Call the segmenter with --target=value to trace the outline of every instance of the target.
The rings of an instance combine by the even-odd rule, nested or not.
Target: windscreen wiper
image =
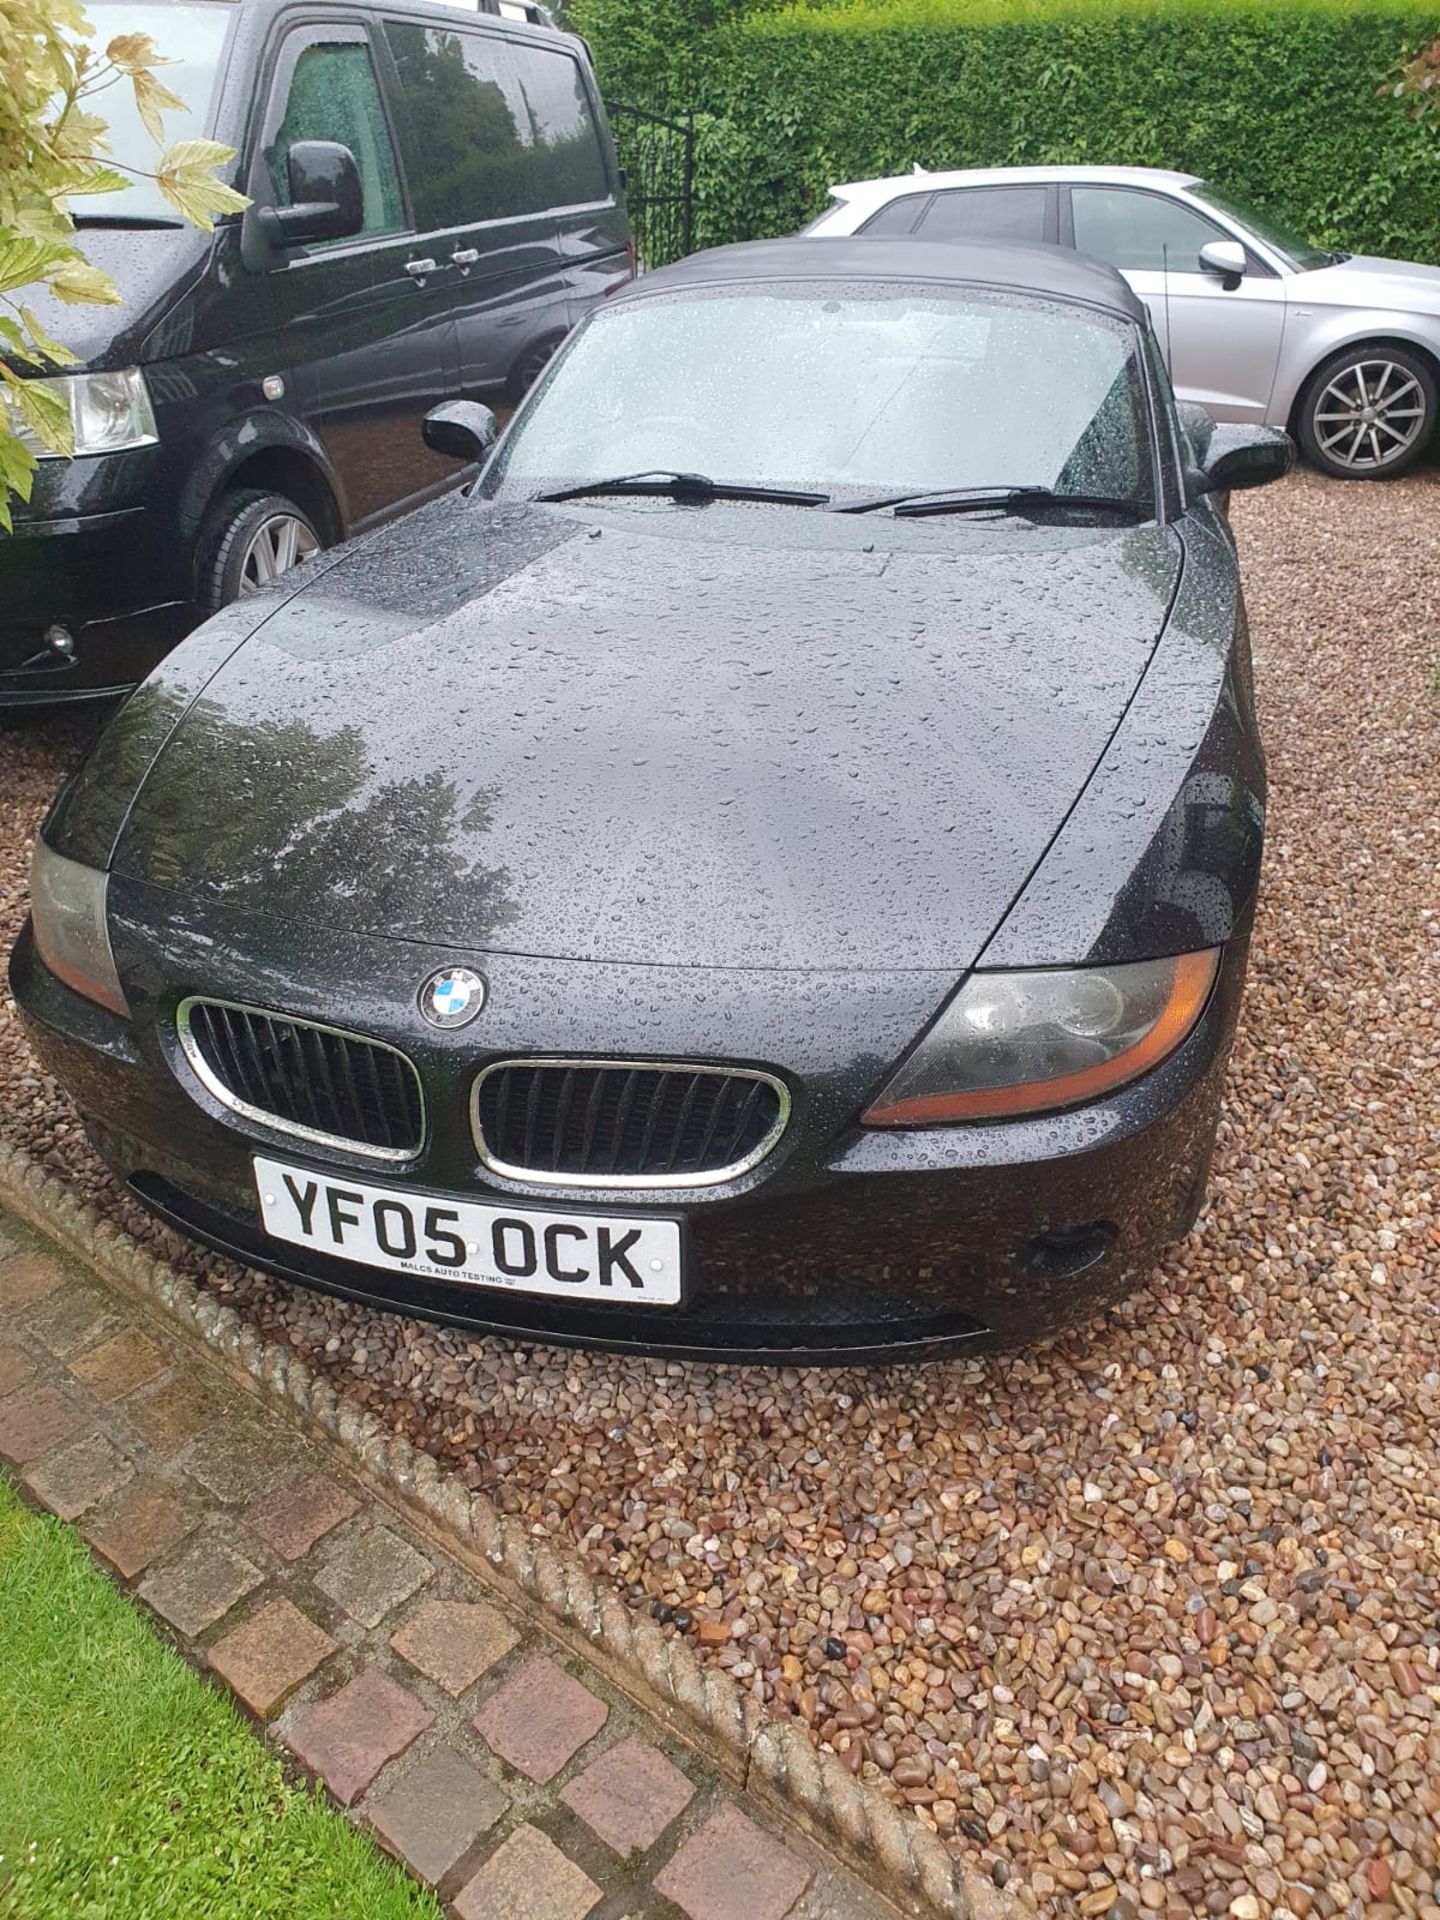
[[[181,219],[158,215],[114,213],[91,213],[81,212],[72,214],[73,225],[78,229],[148,230],[155,229],[181,229],[185,223]]]
[[[864,513],[892,507],[897,517],[925,517],[985,510],[1023,511],[1036,505],[1080,508],[1113,512],[1138,521],[1148,511],[1140,502],[1120,497],[1056,491],[1046,486],[1017,486],[1005,488],[976,488],[920,491],[873,498],[831,509],[837,513]]]
[[[591,481],[533,496],[535,500],[551,504],[593,496],[618,495],[673,498],[678,501],[704,503],[713,500],[746,500],[810,506],[827,503],[829,494],[777,488],[753,484],[720,482],[700,473],[659,469]]]

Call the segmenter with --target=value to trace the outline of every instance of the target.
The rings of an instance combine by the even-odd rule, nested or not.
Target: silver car
[[[805,230],[811,235],[916,234],[928,239],[1030,240],[1073,248],[1116,266],[1146,303],[1180,400],[1197,402],[1219,420],[1264,422],[1290,429],[1312,464],[1338,477],[1389,477],[1420,458],[1435,426],[1440,372],[1440,268],[1320,249],[1191,174],[1147,169],[1055,166],[914,174],[835,186],[832,206]]]

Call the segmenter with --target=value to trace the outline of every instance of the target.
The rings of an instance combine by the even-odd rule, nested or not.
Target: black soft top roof
[[[707,250],[642,276],[612,298],[627,300],[689,289],[772,281],[816,283],[871,281],[986,286],[1084,303],[1142,322],[1147,310],[1115,268],[1070,250],[1045,244],[934,242],[906,238],[853,236],[805,238],[797,237],[743,243]]]

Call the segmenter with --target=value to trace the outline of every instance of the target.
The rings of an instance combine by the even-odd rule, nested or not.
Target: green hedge
[[[1404,0],[1037,0],[861,0],[861,4],[730,8],[712,22],[685,0],[576,0],[577,23],[591,35],[610,97],[697,111],[699,118],[696,244],[790,232],[823,208],[831,183],[926,168],[1055,163],[1133,164],[1184,168],[1289,218],[1321,243],[1426,260],[1440,260],[1440,157],[1433,136],[1379,88],[1402,57],[1429,42],[1440,25],[1440,8]]]

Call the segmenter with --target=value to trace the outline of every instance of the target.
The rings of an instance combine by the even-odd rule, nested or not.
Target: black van
[[[76,431],[75,460],[41,459],[29,507],[15,503],[15,533],[0,537],[0,707],[111,694],[132,687],[197,620],[311,552],[381,523],[468,479],[471,469],[425,445],[420,422],[438,404],[461,397],[493,404],[517,399],[579,315],[635,270],[621,181],[585,47],[522,0],[476,0],[469,6],[364,0],[98,0],[87,8],[99,46],[121,31],[148,33],[172,63],[162,74],[189,112],[167,117],[167,139],[209,135],[239,150],[233,177],[253,202],[207,235],[182,223],[143,175],[124,192],[72,203],[87,255],[117,279],[124,305],[90,308],[34,303],[48,327],[82,357],[84,371],[62,377]],[[116,87],[104,97],[114,155],[153,168],[153,150],[126,91]]]

